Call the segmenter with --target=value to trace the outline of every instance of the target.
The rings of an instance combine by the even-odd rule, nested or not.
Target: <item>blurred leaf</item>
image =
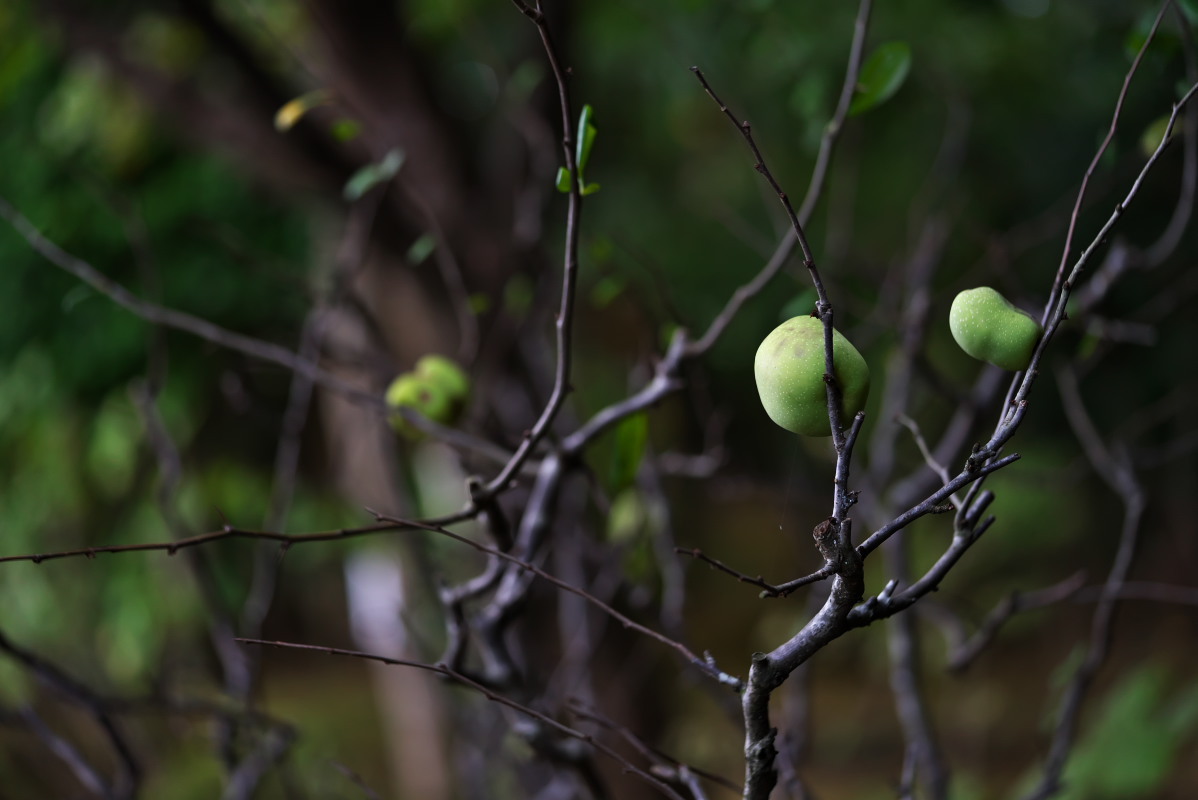
[[[596,183],[590,183],[583,186],[581,193],[582,196],[589,196],[596,193],[600,190],[600,185]]]
[[[580,175],[584,173],[597,132],[596,128],[590,121],[593,115],[592,108],[589,104],[585,104],[581,112],[578,127],[578,142],[576,148],[576,159]]]
[[[1198,22],[1198,0],[1178,0],[1178,4],[1192,25]]]
[[[199,30],[179,16],[172,16],[154,11],[140,13],[133,21],[124,38],[124,50],[133,59],[173,78],[182,78],[195,69],[205,50],[205,38]]]
[[[888,100],[899,90],[909,74],[912,57],[910,47],[906,42],[896,41],[880,45],[867,59],[861,69],[855,95],[849,110],[850,115],[860,114]]]
[[[519,104],[527,103],[532,93],[541,82],[544,76],[544,69],[539,60],[529,59],[520,63],[511,73],[504,88],[510,101]]]
[[[331,127],[331,132],[335,139],[340,142],[347,142],[357,138],[360,134],[362,126],[357,120],[347,118],[336,120]]]
[[[281,132],[289,131],[309,110],[331,102],[331,93],[323,89],[319,89],[304,94],[288,102],[277,110],[274,120],[274,127]]]
[[[570,170],[563,167],[559,167],[555,181],[555,185],[558,191],[567,195],[571,190],[572,183]]]
[[[592,305],[597,308],[601,309],[606,307],[620,295],[626,289],[626,283],[622,276],[615,275],[608,275],[599,280],[592,289],[590,294]]]
[[[612,500],[607,519],[607,540],[617,544],[632,542],[644,529],[648,516],[648,512],[640,492],[633,486],[619,492]]]
[[[1150,157],[1161,144],[1169,125],[1170,115],[1165,114],[1150,123],[1141,135],[1140,146],[1143,153],[1146,157]],[[1182,122],[1180,119],[1170,135],[1176,135],[1181,127]]]
[[[343,194],[346,199],[352,202],[358,200],[373,188],[392,179],[398,172],[404,161],[404,152],[397,148],[392,148],[380,162],[367,165],[359,169],[346,183]]]
[[[418,237],[409,248],[405,256],[405,260],[410,264],[414,266],[418,265],[424,262],[431,253],[435,250],[436,244],[436,239],[432,234],[426,233]]]
[[[515,319],[522,319],[526,314],[534,299],[534,290],[529,278],[522,273],[517,273],[507,280],[503,293],[503,303],[505,311]]]
[[[1170,692],[1163,668],[1149,664],[1127,675],[1107,694],[1092,726],[1079,741],[1068,764],[1064,778],[1064,800],[1094,800],[1156,796],[1168,776],[1187,738],[1194,733],[1198,722],[1198,686]]]
[[[625,418],[615,427],[614,446],[609,471],[609,485],[613,491],[618,491],[630,485],[634,482],[646,449],[648,430],[648,417],[643,411]]]
[[[141,438],[141,424],[126,394],[120,390],[114,390],[103,402],[92,421],[92,434],[85,456],[85,462],[92,481],[107,497],[115,499],[127,492],[133,480]]]
[[[491,307],[491,299],[489,295],[485,293],[479,292],[470,295],[468,299],[469,310],[472,315],[478,315],[486,313]]]

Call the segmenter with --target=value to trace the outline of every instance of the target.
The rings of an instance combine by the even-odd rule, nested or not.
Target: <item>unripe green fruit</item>
[[[989,287],[979,287],[960,292],[953,301],[949,317],[950,330],[958,345],[970,356],[1011,371],[1025,370],[1029,364],[1042,331],[1038,322],[1027,313],[1009,303],[1000,293]]]
[[[782,323],[763,340],[756,353],[754,371],[761,402],[770,418],[778,425],[790,431],[807,436],[828,436],[832,433],[829,425],[825,375],[824,329],[821,319],[809,316],[799,316]],[[854,346],[837,331],[833,329],[833,360],[834,374],[842,394],[841,421],[847,426],[852,417],[865,406],[870,380],[868,365]]]
[[[411,408],[431,420],[440,423],[452,422],[454,403],[440,385],[414,373],[404,373],[395,379],[388,388],[385,397],[387,405],[392,409]],[[394,430],[407,438],[414,440],[421,438],[422,433],[413,426],[399,413],[394,413],[389,416],[389,422]]]
[[[470,388],[470,380],[464,371],[452,360],[444,356],[435,354],[427,354],[417,361],[414,370],[415,374],[439,385],[452,400],[458,403],[464,403],[469,394]]]

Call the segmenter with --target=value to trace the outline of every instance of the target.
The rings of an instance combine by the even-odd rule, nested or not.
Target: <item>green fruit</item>
[[[989,287],[979,287],[960,292],[953,301],[949,317],[950,330],[958,345],[970,356],[1011,371],[1027,369],[1042,331],[1038,322],[1027,313],[1011,304],[995,290]]]
[[[821,319],[809,316],[799,316],[782,323],[763,340],[756,353],[754,371],[761,402],[770,418],[778,425],[790,431],[809,436],[830,436],[831,432],[828,417],[825,372],[824,329]],[[833,329],[833,359],[834,373],[842,394],[841,421],[846,427],[854,415],[864,407],[868,394],[870,380],[868,365],[854,346],[837,331]]]
[[[388,388],[385,397],[387,405],[392,409],[411,408],[434,422],[447,423],[452,421],[454,403],[440,385],[413,373],[404,373],[395,379]],[[389,422],[395,431],[410,439],[419,439],[423,434],[413,426],[400,413],[394,413],[389,416]]]
[[[464,371],[452,360],[444,356],[433,354],[427,354],[417,361],[414,370],[415,374],[439,385],[452,401],[463,404],[469,394],[470,388],[470,380]]]

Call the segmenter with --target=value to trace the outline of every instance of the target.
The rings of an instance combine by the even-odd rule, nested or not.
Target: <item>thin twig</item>
[[[685,783],[682,773],[688,772],[723,786],[738,793],[742,788],[732,781],[722,776],[684,763],[651,746],[626,727],[619,724],[595,710],[576,701],[570,701],[568,705],[571,712],[582,719],[596,723],[605,729],[617,734],[647,759],[654,762],[652,770],[655,774],[672,777],[678,782]]]
[[[1129,574],[1138,549],[1139,529],[1147,501],[1124,450],[1114,451],[1102,441],[1085,408],[1073,372],[1063,368],[1057,375],[1066,416],[1094,469],[1121,499],[1125,510],[1119,543],[1101,595],[1091,620],[1091,630],[1084,657],[1076,669],[1058,708],[1049,750],[1041,779],[1034,789],[1024,796],[1024,800],[1043,800],[1058,793],[1066,764],[1076,739],[1081,710],[1089,690],[1105,662],[1111,646],[1115,613],[1121,589]]]
[[[1146,51],[1153,40],[1170,2],[1164,2],[1161,7],[1150,29],[1124,78],[1122,86],[1117,98],[1110,125],[1104,138],[1084,174],[1071,215],[1061,258],[1051,291],[1042,316],[1042,324],[1046,324],[1051,313],[1063,289],[1063,284],[1077,223],[1090,179],[1115,135],[1120,115],[1133,77],[1136,73]]]
[[[316,364],[283,347],[222,328],[204,319],[141,299],[85,261],[66,252],[48,239],[4,198],[0,196],[0,215],[40,254],[53,264],[78,278],[114,302],[148,322],[183,331],[221,346],[267,362],[278,364],[355,401],[378,408],[385,407],[382,398],[354,387]]]
[[[575,159],[573,121],[567,76],[559,57],[548,22],[539,5],[534,10],[521,0],[512,1],[536,26],[556,83],[562,123],[561,143],[566,168],[571,176],[566,222],[560,305],[555,322],[556,340],[556,360],[553,389],[544,409],[511,458],[499,474],[486,485],[486,492],[494,494],[504,491],[538,443],[546,435],[561,409],[570,391],[574,311],[579,260],[578,256],[582,202],[579,171]]]
[[[842,429],[841,411],[842,399],[841,389],[835,377],[833,343],[833,308],[819,272],[802,224],[787,194],[782,188],[768,167],[752,133],[750,124],[746,121],[740,121],[714,91],[700,69],[692,66],[692,71],[710,97],[741,134],[755,159],[754,168],[764,177],[778,197],[787,214],[802,254],[803,261],[818,297],[816,310],[824,329],[825,380],[826,385],[828,413],[835,449],[839,454],[845,446],[845,435]]]
[[[741,582],[750,584],[761,588],[763,596],[777,597],[784,596],[778,587],[765,581],[760,575],[755,577],[742,573],[707,555],[697,548],[691,548],[675,547],[673,551],[677,554],[686,555],[703,562],[716,569],[735,578]]]
[[[421,525],[423,529],[434,531],[486,554],[501,559],[545,580],[560,589],[585,600],[613,618],[626,628],[636,631],[677,651],[689,662],[715,678],[721,683],[735,687],[739,686],[739,679],[714,668],[709,660],[698,656],[681,643],[636,622],[588,592],[554,576],[532,563],[439,526]],[[411,524],[406,521],[375,513],[375,518],[384,523],[393,523],[397,526]]]
[[[857,84],[872,7],[872,0],[863,0],[859,5],[849,57],[837,107],[824,132],[808,189],[798,212],[798,219],[801,225],[806,225],[822,193],[836,147],[843,129]],[[711,349],[745,304],[760,293],[769,284],[789,258],[799,239],[789,231],[778,244],[772,256],[752,280],[738,288],[709,326],[706,332],[688,348],[688,356],[695,357],[701,356]]]
[[[616,751],[594,737],[570,727],[538,711],[497,693],[466,675],[443,664],[430,664],[422,662],[388,657],[348,649],[279,641],[245,638],[237,638],[237,642],[277,648],[302,650],[361,659],[396,666],[403,666],[439,674],[476,691],[488,700],[504,706],[552,728],[565,736],[578,740],[602,752],[626,770],[675,800],[685,800],[669,785],[633,764]]]

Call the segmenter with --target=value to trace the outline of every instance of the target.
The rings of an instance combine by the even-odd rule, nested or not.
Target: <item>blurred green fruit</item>
[[[949,317],[950,330],[958,345],[970,356],[1011,371],[1027,369],[1042,331],[1038,322],[1027,313],[1009,303],[1000,293],[989,287],[979,287],[960,292],[953,301]]]
[[[770,418],[778,425],[790,431],[807,436],[831,436],[824,376],[825,372],[824,330],[822,320],[811,316],[799,316],[782,323],[763,340],[756,353],[754,371],[761,402]],[[842,393],[841,421],[846,427],[854,415],[864,407],[868,394],[870,379],[868,366],[858,351],[837,331],[833,329],[833,363],[835,376]]]
[[[415,374],[441,387],[451,400],[460,405],[467,399],[470,389],[470,379],[457,363],[447,357],[435,354],[429,354],[422,357],[416,364],[414,370]]]
[[[395,379],[388,388],[385,397],[387,405],[392,409],[411,408],[431,420],[443,424],[452,422],[454,402],[440,385],[414,373],[404,373]],[[399,413],[392,413],[389,417],[389,422],[395,431],[410,439],[418,439],[423,435]]]

